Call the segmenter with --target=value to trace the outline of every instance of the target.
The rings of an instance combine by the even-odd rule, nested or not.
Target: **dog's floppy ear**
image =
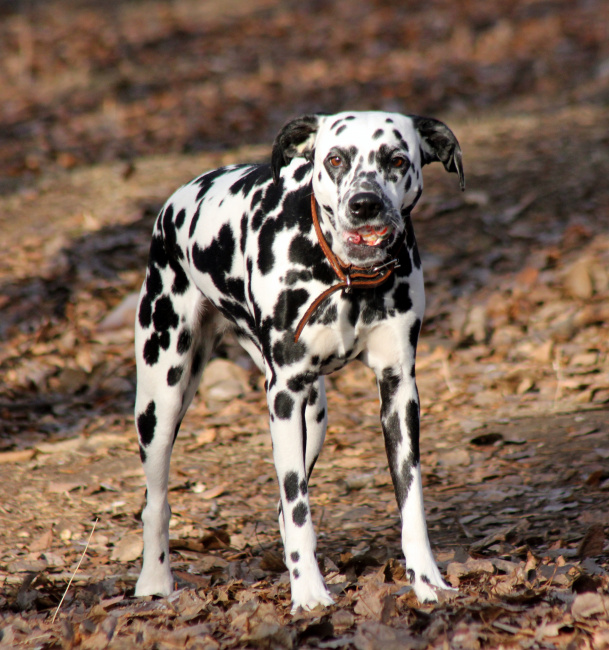
[[[422,166],[437,161],[442,162],[446,170],[458,175],[461,189],[465,190],[465,180],[462,159],[462,152],[459,144],[453,132],[441,121],[431,118],[415,116],[410,116],[420,139],[421,157]]]
[[[299,157],[309,158],[313,150],[316,135],[319,127],[320,115],[307,114],[288,122],[282,129],[276,138],[273,147],[271,159],[271,165],[274,182],[278,181],[282,167],[288,164],[292,158]]]

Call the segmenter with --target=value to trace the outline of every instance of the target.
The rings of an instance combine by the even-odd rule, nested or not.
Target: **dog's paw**
[[[309,612],[319,606],[326,607],[334,604],[334,600],[328,591],[320,574],[316,576],[308,576],[302,575],[297,579],[292,581],[291,589],[292,591],[292,615],[300,608]]]
[[[437,566],[430,550],[425,549],[417,551],[411,548],[406,556],[406,567],[408,575],[416,595],[420,602],[437,602],[439,593],[455,593],[458,591],[446,584]]]
[[[421,603],[430,602],[437,602],[440,593],[457,593],[457,590],[447,585],[443,579],[435,563],[430,563],[425,570],[420,572],[410,569],[407,572],[409,576],[416,595],[418,599]]]
[[[142,572],[136,584],[135,591],[135,597],[154,596],[169,596],[173,591],[173,580],[171,572],[164,573],[160,575],[146,575]]]
[[[437,580],[432,581],[425,575],[414,578],[413,587],[418,600],[422,603],[437,602],[441,594],[455,594],[459,591],[447,585],[441,577]]]

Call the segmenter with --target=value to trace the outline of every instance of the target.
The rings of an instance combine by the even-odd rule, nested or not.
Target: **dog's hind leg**
[[[169,469],[171,452],[182,419],[197,389],[202,372],[219,337],[218,330],[223,319],[191,281],[183,282],[180,292],[176,292],[172,273],[166,268],[161,272],[151,256],[147,277],[141,292],[135,341],[137,370],[137,389],[135,413],[141,455],[146,477],[146,505],[142,514],[144,529],[144,549],[142,570],[134,592],[137,596],[170,594],[173,589],[169,552],[169,521],[171,513],[167,497]]]

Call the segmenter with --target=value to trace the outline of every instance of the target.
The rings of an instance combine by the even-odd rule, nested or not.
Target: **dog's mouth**
[[[343,237],[346,242],[352,245],[375,247],[379,247],[390,238],[393,233],[394,227],[387,225],[381,226],[366,226],[353,230],[343,231]]]

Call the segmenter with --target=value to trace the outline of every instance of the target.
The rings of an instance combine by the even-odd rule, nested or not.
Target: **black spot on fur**
[[[152,264],[148,267],[148,271],[146,279],[146,293],[150,300],[154,300],[157,296],[161,295],[163,288],[162,276],[156,265]]]
[[[298,476],[296,472],[288,472],[284,479],[284,490],[286,497],[287,501],[290,503],[294,501],[298,498],[299,490],[298,482],[299,484]]]
[[[384,130],[380,128],[373,133],[372,138],[375,140],[380,138],[384,134]]]
[[[421,261],[417,245],[415,240],[415,242],[412,249],[413,261],[414,264],[417,269],[420,269],[422,264]]]
[[[159,559],[160,564],[163,564],[165,560],[165,553],[164,551],[160,554]]]
[[[395,372],[393,368],[389,367],[384,369],[383,368],[381,379],[379,382],[379,390],[381,401],[381,415],[384,415],[390,407],[393,399],[401,382],[401,377],[399,373]]]
[[[297,563],[299,562],[300,558],[300,556],[298,552],[292,552],[290,556],[292,562]]]
[[[317,379],[318,375],[316,372],[306,371],[290,378],[287,383],[288,387],[292,392],[297,393],[303,390],[314,381]]]
[[[347,128],[346,125],[341,125],[336,131],[336,136],[340,135],[343,131]]]
[[[165,350],[169,349],[170,341],[170,335],[168,331],[165,331],[160,334],[158,338],[160,347]]]
[[[201,211],[202,201],[197,207],[193,216],[191,220],[189,231],[189,238],[192,238],[196,230]]]
[[[295,524],[300,527],[304,526],[306,522],[308,511],[307,505],[301,501],[294,508],[292,514],[292,518]]]
[[[178,316],[174,310],[172,300],[167,296],[163,296],[156,301],[152,318],[154,327],[157,332],[163,332],[171,328],[175,328],[179,325],[179,320]]]
[[[293,335],[289,331],[284,336],[273,344],[272,351],[273,360],[280,366],[290,365],[299,361],[303,358],[306,353],[307,349],[302,341],[294,342]]]
[[[166,268],[168,261],[167,254],[162,237],[156,234],[152,237],[149,255],[149,262],[151,266],[152,262],[161,268]]]
[[[266,215],[267,215],[276,210],[279,206],[284,197],[285,192],[284,185],[284,179],[280,178],[276,183],[272,183],[266,187],[266,190],[260,205],[260,210]]]
[[[190,330],[184,328],[180,333],[178,337],[177,346],[177,352],[181,355],[185,354],[189,350],[192,343],[192,336]]]
[[[411,443],[411,447],[410,462],[415,465],[419,463],[420,458],[419,443],[419,430],[420,426],[419,417],[419,404],[414,400],[410,400],[406,408],[406,424],[409,432]]]
[[[160,347],[158,334],[155,331],[151,336],[146,342],[143,349],[143,356],[145,361],[147,365],[151,366],[155,365],[158,361],[160,352]]]
[[[257,165],[251,167],[249,171],[247,172],[229,188],[229,194],[236,195],[240,193],[247,197],[252,191],[254,187],[270,180],[271,178],[271,170],[269,165]]]
[[[196,376],[200,371],[203,359],[200,351],[197,351],[193,357],[192,361],[191,372],[191,376]]]
[[[151,400],[148,404],[146,410],[137,417],[137,427],[141,443],[145,447],[149,445],[153,439],[157,420],[155,412],[156,409],[155,402]]]
[[[394,289],[393,296],[396,310],[401,313],[405,313],[411,310],[413,305],[410,296],[410,287],[408,281],[400,284]]]
[[[178,263],[170,263],[171,267],[175,275],[174,280],[172,287],[172,293],[175,295],[183,295],[186,291],[190,285],[190,282],[187,275],[182,266]]]
[[[382,419],[382,425],[385,442],[386,451],[398,506],[401,511],[410,487],[412,479],[412,475],[410,471],[410,466],[407,462],[403,464],[403,468],[398,466],[398,449],[402,441],[402,437],[398,414],[393,412],[389,417]]]
[[[292,574],[294,579],[298,579],[300,576],[299,570],[298,569],[294,569]]]
[[[299,183],[303,181],[312,168],[312,164],[307,162],[296,169],[293,175],[294,180]]]
[[[416,319],[415,322],[411,328],[410,331],[409,339],[413,349],[416,349],[417,344],[421,326],[421,322],[420,319]]]
[[[409,152],[409,148],[408,144],[401,133],[396,129],[394,129],[393,132],[394,136],[398,141],[401,147],[407,152]]]
[[[142,464],[143,463],[147,462],[146,461],[147,456],[145,451],[142,445],[140,445],[139,448],[139,453]]]
[[[360,315],[360,300],[351,295],[349,295],[350,303],[348,315],[348,320],[352,327],[355,327]]]
[[[202,273],[209,274],[216,287],[222,292],[226,294],[226,278],[228,278],[233,261],[233,257],[235,252],[235,241],[230,224],[224,224],[221,228],[216,238],[206,248],[201,249],[196,242],[193,247],[192,256],[193,262],[196,268]]]
[[[273,316],[273,324],[276,329],[281,330],[285,330],[291,327],[298,316],[299,310],[309,299],[309,293],[302,287],[297,289],[287,289],[282,291],[279,296],[275,305]]]
[[[324,408],[320,410],[317,415],[316,420],[317,423],[321,423],[324,419],[326,414],[325,408]]]
[[[316,402],[319,396],[319,394],[318,390],[316,386],[312,386],[310,391],[309,394],[307,402],[308,405],[314,405]]]
[[[208,172],[197,179],[192,183],[199,186],[199,190],[196,198],[197,202],[201,200],[213,185],[216,179],[226,174],[228,170],[225,168],[221,168]],[[192,232],[190,234],[192,237]]]
[[[173,386],[177,384],[181,378],[183,373],[183,366],[177,366],[175,367],[171,367],[168,372],[167,377],[167,382],[169,386]]]
[[[274,411],[276,416],[280,419],[290,419],[294,405],[294,401],[290,395],[285,391],[280,391],[276,396],[274,402]]]
[[[283,227],[278,225],[278,221],[274,219],[268,219],[261,227],[258,239],[259,246],[257,264],[260,271],[263,275],[268,274],[273,268],[275,261],[275,256],[273,250],[273,246],[276,234]]]
[[[369,305],[365,305],[361,313],[361,317],[364,324],[369,325],[373,323],[377,318],[377,312],[374,308]]]
[[[184,223],[185,219],[186,213],[185,209],[181,209],[177,215],[175,221],[175,225],[177,229],[181,229]]]
[[[227,278],[226,283],[226,293],[237,302],[241,303],[245,302],[245,286],[243,280],[240,278]]]
[[[172,205],[169,205],[165,211],[163,218],[163,228],[165,240],[165,248],[169,256],[179,259],[183,258],[183,252],[177,244],[177,236],[176,227],[173,218],[174,213]]]
[[[307,482],[304,478],[300,483],[300,492],[302,496],[306,495],[308,491],[308,487]]]
[[[303,269],[297,271],[292,269],[287,272],[285,279],[285,284],[288,286],[292,286],[300,281],[304,282],[308,282],[312,279],[313,275],[311,271]]]
[[[288,252],[288,257],[291,262],[304,265],[308,267],[311,263],[311,257],[314,253],[314,249],[315,245],[308,238],[303,235],[298,235],[291,240]]]
[[[247,238],[248,230],[248,214],[244,213],[241,218],[240,225],[240,253],[244,255]]]
[[[147,293],[141,300],[140,305],[138,316],[139,323],[142,328],[148,328],[152,321],[152,306],[150,298]]]

